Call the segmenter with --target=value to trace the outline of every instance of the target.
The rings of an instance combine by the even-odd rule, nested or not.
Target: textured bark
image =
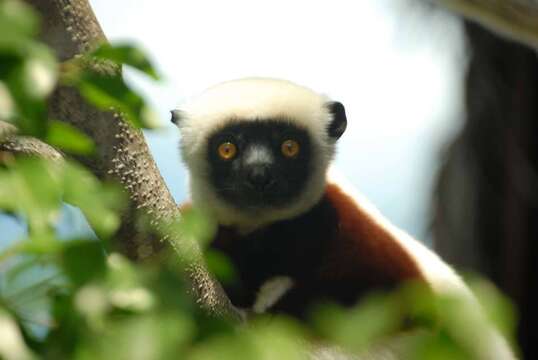
[[[101,179],[114,179],[123,185],[130,197],[130,207],[123,216],[123,223],[116,237],[119,250],[133,260],[145,259],[153,256],[166,244],[171,245],[178,255],[192,284],[192,289],[201,307],[214,314],[237,317],[238,313],[228,300],[221,287],[206,270],[197,244],[182,238],[178,235],[164,238],[155,231],[151,234],[139,229],[137,218],[138,213],[146,214],[154,228],[158,228],[169,220],[179,216],[179,211],[155,164],[141,131],[132,127],[120,116],[112,112],[101,111],[86,103],[76,89],[65,86],[59,86],[50,99],[49,108],[50,117],[69,123],[88,135],[95,143],[98,153],[91,157],[82,157],[78,159]],[[87,0],[27,0],[41,13],[43,20],[40,38],[54,50],[62,62],[94,49],[107,40]],[[92,70],[109,73],[121,71],[117,67],[101,63],[92,65]]]
[[[0,144],[0,153],[19,154],[35,156],[55,161],[60,161],[63,159],[63,155],[54,148],[49,145],[34,138],[14,136],[2,141]]]
[[[2,142],[6,139],[16,134],[17,132],[17,128],[13,125],[4,121],[0,121],[0,142]]]
[[[534,290],[538,276],[538,180],[538,60],[536,52],[522,45],[503,39],[475,24],[467,23],[466,27],[471,53],[470,63],[465,82],[467,116],[464,128],[449,150],[438,181],[434,225],[434,241],[436,249],[447,261],[463,269],[476,271],[490,277],[517,305],[520,317],[518,336],[524,358],[533,359],[538,358],[538,344],[535,339],[538,332],[536,303],[538,299]]]
[[[461,15],[471,21],[478,23],[500,35],[538,49],[538,0],[430,0]]]
[[[17,128],[11,124],[0,120],[0,165],[4,159],[14,154],[20,154],[37,156],[55,161],[59,161],[63,159],[63,155],[53,147],[34,138],[28,137],[17,136]]]

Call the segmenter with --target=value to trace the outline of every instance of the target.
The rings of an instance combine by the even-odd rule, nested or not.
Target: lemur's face
[[[241,231],[249,231],[273,222],[294,217],[309,210],[319,202],[325,192],[327,168],[334,155],[336,142],[345,131],[347,122],[343,105],[309,89],[284,80],[263,78],[247,78],[226,82],[213,86],[184,105],[181,110],[173,110],[171,121],[178,126],[181,132],[181,154],[189,172],[190,192],[192,203],[221,225],[237,227]]]
[[[230,204],[240,209],[252,211],[274,208],[294,201],[303,191],[312,172],[313,151],[311,141],[308,132],[285,120],[267,120],[261,121],[235,121],[218,130],[209,137],[207,145],[207,154],[209,166],[209,179],[218,196]]]

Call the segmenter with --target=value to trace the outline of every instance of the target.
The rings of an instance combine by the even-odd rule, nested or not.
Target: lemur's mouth
[[[247,207],[252,210],[259,209],[264,209],[273,206],[276,200],[274,192],[271,192],[268,188],[263,190],[257,190],[249,191],[247,195],[248,197],[247,202]]]
[[[264,183],[256,184],[258,185],[253,185],[249,183],[247,183],[245,187],[255,196],[260,196],[258,197],[263,198],[268,196],[277,189],[275,189],[276,181],[272,180],[271,180]]]
[[[234,205],[238,210],[257,213],[289,204],[289,200],[294,197],[290,194],[285,194],[283,189],[279,189],[276,181],[269,182],[262,187],[254,187],[250,185],[244,184],[229,191],[221,191],[220,196],[227,202]]]

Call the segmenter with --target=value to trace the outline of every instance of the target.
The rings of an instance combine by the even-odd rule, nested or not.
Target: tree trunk
[[[534,287],[538,278],[538,67],[538,58],[536,52],[529,48],[511,41],[504,40],[478,25],[467,23],[466,27],[471,53],[471,58],[465,84],[467,115],[464,129],[450,148],[438,181],[434,227],[434,241],[436,249],[449,262],[463,269],[477,271],[490,277],[517,305],[520,318],[518,333],[519,342],[525,358],[532,359],[538,358],[537,325],[538,312],[535,305],[538,301]]]
[[[101,111],[86,103],[75,88],[60,85],[51,97],[49,104],[49,117],[70,123],[86,134],[94,141],[97,151],[92,157],[77,158],[101,179],[113,179],[122,184],[130,198],[129,207],[122,217],[122,225],[116,237],[118,250],[134,260],[140,260],[152,257],[167,244],[171,245],[178,255],[192,284],[192,289],[200,305],[211,313],[218,315],[227,315],[236,318],[240,315],[232,305],[219,284],[207,271],[204,265],[199,247],[191,241],[176,236],[164,237],[155,233],[150,234],[137,228],[136,214],[141,213],[149,215],[150,223],[156,227],[180,215],[178,209],[155,164],[141,131],[132,127],[119,115],[112,112]],[[42,15],[41,39],[55,51],[61,62],[92,50],[104,42],[106,38],[87,0],[26,0]],[[122,71],[113,65],[94,65],[94,70],[108,73]]]

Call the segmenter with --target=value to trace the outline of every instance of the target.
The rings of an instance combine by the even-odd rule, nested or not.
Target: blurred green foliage
[[[68,151],[88,153],[92,148],[89,139],[74,128],[49,122],[47,118],[46,99],[59,83],[76,86],[88,101],[99,108],[120,113],[136,127],[148,128],[157,126],[156,114],[147,104],[143,97],[125,83],[120,69],[122,64],[128,65],[158,80],[159,76],[144,53],[138,48],[126,44],[115,46],[104,44],[90,54],[59,64],[51,49],[34,39],[40,24],[38,16],[30,7],[17,0],[1,0],[0,8],[0,120],[14,122],[22,135],[29,135],[45,140]]]
[[[22,133],[30,135],[43,137],[46,132],[46,108],[44,99],[54,89],[58,74],[56,60],[51,50],[35,40],[39,22],[36,14],[30,8],[19,1],[1,0],[0,6],[0,87],[2,96],[0,116],[0,120],[9,120],[14,121]]]
[[[360,353],[388,341],[412,324],[419,329],[404,341],[414,359],[448,359],[473,358],[473,347],[460,334],[478,337],[486,322],[470,315],[466,305],[456,299],[434,297],[423,288],[412,284],[392,293],[370,295],[350,310],[328,304],[312,310],[311,321],[304,324],[281,316],[260,316],[241,326],[203,314],[189,295],[176,259],[164,259],[158,264],[133,264],[119,254],[108,252],[107,242],[114,237],[126,199],[118,186],[101,182],[81,165],[71,160],[52,162],[40,159],[20,157],[0,165],[0,211],[18,217],[28,225],[28,235],[10,246],[2,246],[0,252],[0,358],[7,359],[221,359],[303,359],[317,346],[341,349],[351,353]],[[90,154],[95,149],[91,139],[65,123],[47,119],[46,100],[58,83],[76,86],[90,102],[103,109],[121,112],[137,127],[148,127],[154,123],[144,99],[126,85],[120,73],[103,75],[81,65],[103,61],[132,66],[155,79],[160,78],[142,51],[130,45],[103,46],[87,57],[60,66],[49,48],[34,39],[39,22],[35,13],[21,2],[13,0],[0,0],[0,120],[13,122],[22,134],[35,136],[69,153]],[[514,333],[515,318],[511,304],[490,285],[482,281],[476,283],[477,293],[493,322],[511,339]],[[100,240],[80,239],[60,240],[54,229],[60,209],[64,201],[80,208]],[[215,228],[194,211],[166,229],[206,245]],[[233,265],[222,254],[209,252],[206,257],[210,267],[222,282],[235,281]]]

